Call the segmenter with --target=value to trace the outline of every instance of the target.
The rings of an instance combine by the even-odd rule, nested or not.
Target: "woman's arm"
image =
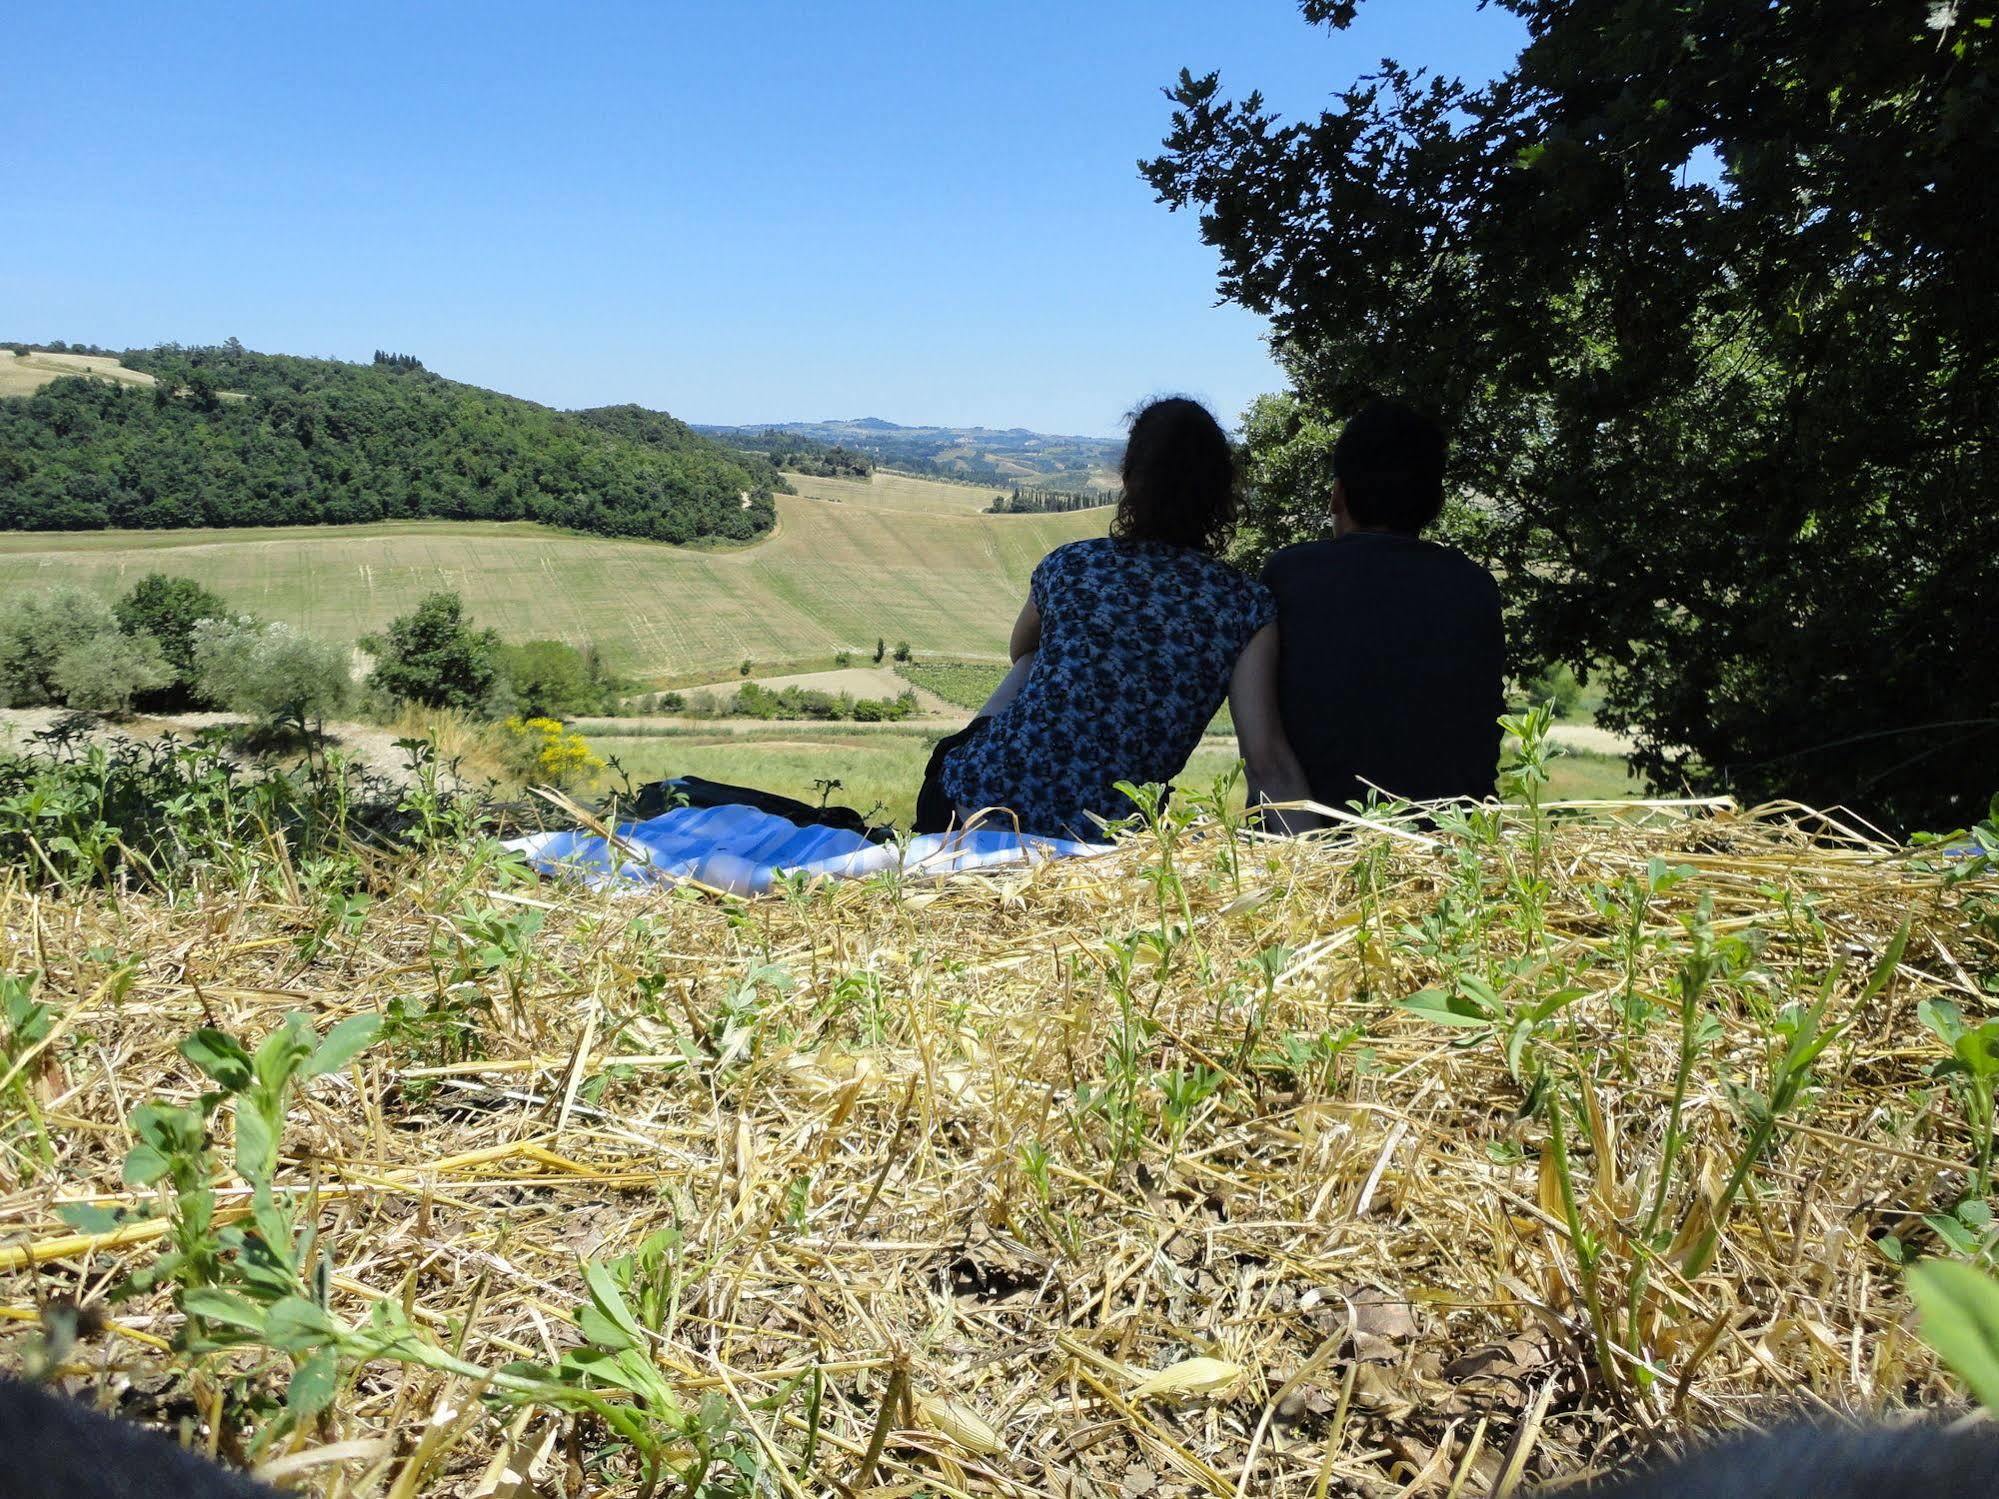
[[[1278,629],[1274,624],[1257,631],[1238,658],[1231,679],[1229,702],[1248,779],[1248,794],[1251,808],[1265,802],[1286,803],[1312,800],[1310,784],[1284,733],[1277,695]],[[1311,813],[1297,811],[1273,815],[1286,832],[1299,833],[1321,825],[1323,820]]]
[[[1041,621],[1037,605],[1031,595],[1026,601],[1012,629],[1010,641],[1010,659],[1017,662],[1023,657],[1035,653],[1039,648],[1041,632]]]
[[[975,716],[980,718],[995,717],[1017,697],[1031,675],[1037,658],[1033,651],[1016,659],[1011,669]]]
[[[980,718],[997,716],[1018,695],[1033,671],[1040,638],[1040,618],[1036,604],[1030,595],[1015,623],[1010,640],[1011,669],[975,716]]]

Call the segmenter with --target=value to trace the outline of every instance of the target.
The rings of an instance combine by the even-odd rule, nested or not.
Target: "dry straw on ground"
[[[278,863],[262,895],[58,897],[0,885],[1,972],[35,974],[58,1027],[24,1070],[55,1145],[44,1167],[11,1122],[0,1216],[5,1363],[21,1358],[38,1309],[65,1297],[95,1303],[158,1244],[66,1230],[58,1203],[138,1200],[118,1183],[134,1104],[202,1086],[174,1044],[203,1023],[255,1040],[287,1012],[393,1017],[355,1067],[312,1083],[288,1121],[285,1180],[316,1198],[336,1312],[356,1324],[384,1297],[476,1365],[552,1361],[575,1341],[582,1270],[653,1244],[664,1265],[653,1358],[690,1410],[708,1402],[743,1492],[1052,1495],[1483,1494],[1592,1467],[1657,1441],[1755,1419],[1777,1403],[1859,1412],[1952,1400],[1877,1238],[1930,1247],[1921,1219],[1963,1197],[1976,1149],[1917,1003],[1947,997],[1974,1019],[1993,1002],[1992,882],[1958,884],[1822,820],[1711,805],[1558,821],[1544,849],[1545,921],[1531,912],[1533,842],[1522,818],[1488,840],[1402,827],[1292,843],[1192,829],[1171,850],[1141,834],[1109,858],[992,877],[827,886],[748,903],[696,892],[607,897],[499,879],[492,864],[381,865],[372,908],[339,920]],[[636,1493],[639,1468],[596,1421],[485,1403],[467,1381],[384,1360],[354,1372],[326,1418],[259,1455],[291,1483],[340,1495]],[[285,1359],[232,1352],[190,1367],[167,1348],[180,1320],[159,1292],[111,1307],[112,1326],[68,1355],[69,1384],[230,1455],[254,1424],[233,1402],[282,1381]],[[1702,1250],[1784,1043],[1785,1004],[1819,1001],[1836,1036]],[[1508,1029],[1439,1023],[1397,1002],[1464,977],[1491,983],[1512,1019],[1538,995],[1570,999],[1507,1053]],[[1702,907],[1719,966],[1704,989],[1675,1165],[1654,1209],[1683,1037],[1677,1006]],[[462,1055],[443,1026],[456,1015],[477,1025]]]

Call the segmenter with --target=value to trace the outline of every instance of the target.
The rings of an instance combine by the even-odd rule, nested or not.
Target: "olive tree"
[[[315,638],[285,623],[241,617],[200,621],[191,633],[195,680],[203,695],[237,712],[269,720],[288,720],[299,724],[320,723],[349,703],[353,688],[348,651],[344,647]]]

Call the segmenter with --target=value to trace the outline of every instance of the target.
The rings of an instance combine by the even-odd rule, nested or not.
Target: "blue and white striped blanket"
[[[666,884],[690,879],[710,887],[746,895],[766,893],[780,876],[799,874],[852,880],[891,869],[922,876],[1017,865],[1105,852],[1102,846],[985,829],[917,836],[901,844],[874,844],[847,830],[797,824],[743,805],[703,808],[676,808],[649,820],[618,825],[616,850],[602,836],[578,830],[538,833],[507,843],[543,874],[580,880],[593,888]]]

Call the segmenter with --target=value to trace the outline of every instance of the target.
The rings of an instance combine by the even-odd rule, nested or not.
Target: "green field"
[[[915,685],[954,705],[974,712],[984,704],[1007,674],[1005,662],[919,661],[896,664],[897,673]],[[1206,731],[1212,735],[1233,735],[1235,731],[1229,707],[1225,702]]]
[[[829,794],[833,802],[880,816],[905,828],[910,825],[917,790],[937,731],[909,728],[858,731],[829,728],[784,728],[733,734],[694,729],[657,730],[635,727],[622,734],[610,723],[592,724],[588,742],[598,755],[616,760],[618,768],[607,772],[599,790],[623,789],[620,771],[633,785],[681,774],[763,789],[810,802],[821,800],[815,780],[839,780],[843,786]],[[1618,760],[1598,755],[1566,754],[1555,761],[1549,799],[1629,798],[1642,792]],[[1197,750],[1175,785],[1205,789],[1236,762],[1234,747],[1210,739]]]
[[[974,712],[982,707],[1007,674],[1008,668],[1004,662],[919,661],[895,664],[898,675],[954,705]]]
[[[732,734],[690,730],[605,733],[595,724],[588,740],[597,755],[613,759],[635,785],[684,773],[754,787],[814,803],[821,798],[815,780],[840,780],[843,786],[830,794],[833,802],[909,827],[915,799],[937,730],[907,729],[859,732],[838,729],[781,728],[763,732]],[[1175,784],[1206,787],[1235,761],[1233,749],[1203,745]],[[623,788],[617,769],[605,772],[602,790]]]
[[[840,497],[779,496],[777,534],[763,543],[732,550],[697,549],[565,534],[523,523],[423,521],[354,527],[0,534],[0,592],[71,581],[111,596],[154,569],[195,576],[244,609],[345,641],[379,627],[430,590],[456,588],[477,621],[512,639],[547,637],[600,645],[616,668],[651,682],[733,670],[744,659],[772,665],[818,659],[844,649],[871,657],[876,639],[908,640],[922,653],[999,658],[1035,562],[1060,543],[1103,531],[1107,513],[990,517],[978,513],[987,496],[971,487],[882,474],[872,483],[801,478],[799,487]]]

